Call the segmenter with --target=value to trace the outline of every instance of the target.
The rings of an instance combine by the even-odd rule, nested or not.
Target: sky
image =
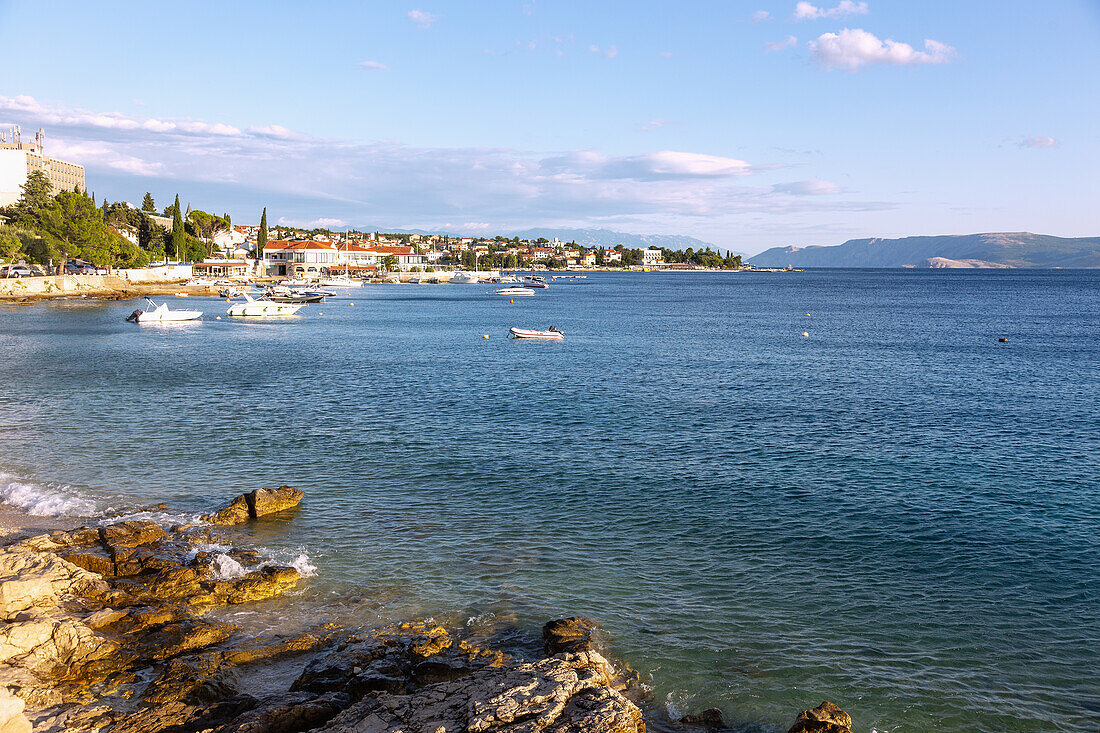
[[[266,205],[270,223],[491,234],[532,227],[596,227],[635,233],[683,234],[749,254],[774,246],[841,243],[849,238],[1020,231],[1067,236],[1100,236],[1100,124],[1100,0],[999,1],[915,0],[549,2],[545,0],[458,2],[188,2],[165,9],[138,2],[89,3],[0,0],[0,129],[19,123],[26,139],[45,127],[47,153],[86,166],[88,187],[100,198],[138,202],[150,190],[161,207],[178,194],[194,208],[232,215],[234,223],[255,223]]]

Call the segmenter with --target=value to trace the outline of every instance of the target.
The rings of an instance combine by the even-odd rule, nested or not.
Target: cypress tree
[[[263,251],[266,246],[268,239],[268,232],[266,212],[266,207],[264,207],[261,219],[259,231],[257,236],[256,259],[263,259]]]
[[[184,237],[184,225],[180,209],[179,197],[177,193],[175,200],[173,221],[173,225],[171,235],[171,244],[174,250],[176,260],[179,261],[180,251],[185,242]]]

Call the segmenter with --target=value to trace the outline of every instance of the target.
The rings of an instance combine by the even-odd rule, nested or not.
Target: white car
[[[14,278],[31,277],[35,274],[28,266],[17,264],[0,266],[0,278]]]

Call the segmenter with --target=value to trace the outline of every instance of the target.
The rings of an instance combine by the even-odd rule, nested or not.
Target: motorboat
[[[510,334],[512,338],[521,339],[563,340],[565,335],[555,327],[552,326],[545,330],[540,330],[520,329],[514,327],[510,328]]]
[[[222,297],[229,298],[238,297],[244,293],[240,288],[234,287],[226,287],[219,290],[219,295]]]
[[[509,275],[504,275],[496,279],[495,281],[501,283],[521,283],[520,279],[513,274],[507,274]]]
[[[524,287],[512,287],[510,288],[497,289],[494,294],[506,296],[534,296],[534,290]]]
[[[530,276],[526,276],[522,279],[523,287],[545,289],[550,287],[546,282],[544,277],[531,275]]]
[[[293,287],[306,286],[310,282],[303,278],[295,278],[283,280],[280,284],[287,287]]]
[[[228,316],[288,316],[296,314],[304,305],[304,303],[281,303],[263,297],[255,300],[249,293],[244,293],[245,302],[233,304],[227,311]]]
[[[422,282],[426,282],[426,280],[421,278],[419,275],[413,275],[408,278],[408,284],[421,284]]]
[[[267,300],[278,303],[311,303],[323,301],[326,296],[326,292],[320,292],[296,289],[294,290],[284,287],[276,287],[269,290],[265,295]]]
[[[448,281],[452,284],[478,284],[481,280],[475,275],[468,272],[458,272]]]
[[[200,319],[204,312],[197,310],[171,310],[166,303],[158,305],[148,298],[145,299],[152,310],[136,310],[125,319],[129,322],[138,323],[155,323],[189,321]]]
[[[361,287],[364,283],[360,280],[355,280],[346,276],[329,276],[318,281],[318,285],[325,287]]]

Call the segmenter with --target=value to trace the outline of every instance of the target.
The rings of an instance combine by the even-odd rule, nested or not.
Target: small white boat
[[[498,295],[509,296],[534,296],[534,290],[522,287],[513,287],[509,288],[498,289],[494,292]]]
[[[361,280],[355,280],[345,276],[332,276],[318,280],[318,285],[325,287],[361,287],[363,284]]]
[[[536,288],[545,289],[550,287],[546,282],[544,277],[531,275],[533,276],[525,276],[522,281],[523,285],[528,288]]]
[[[235,304],[226,312],[230,316],[288,316],[296,314],[298,310],[302,308],[304,304],[300,303],[285,303],[253,298],[248,293],[244,293],[245,302]]]
[[[512,274],[508,274],[500,277],[496,282],[505,283],[520,283],[521,281],[516,276]]]
[[[559,340],[564,339],[564,334],[556,329],[557,328],[552,326],[549,329],[543,330],[520,329],[514,327],[510,328],[510,333],[513,338],[524,339]]]
[[[480,280],[476,275],[468,272],[458,272],[448,281],[452,284],[479,284]]]
[[[135,323],[175,322],[196,320],[202,316],[204,312],[197,310],[171,310],[166,303],[158,305],[146,297],[146,301],[153,310],[146,311],[139,309],[135,310],[126,320]]]

